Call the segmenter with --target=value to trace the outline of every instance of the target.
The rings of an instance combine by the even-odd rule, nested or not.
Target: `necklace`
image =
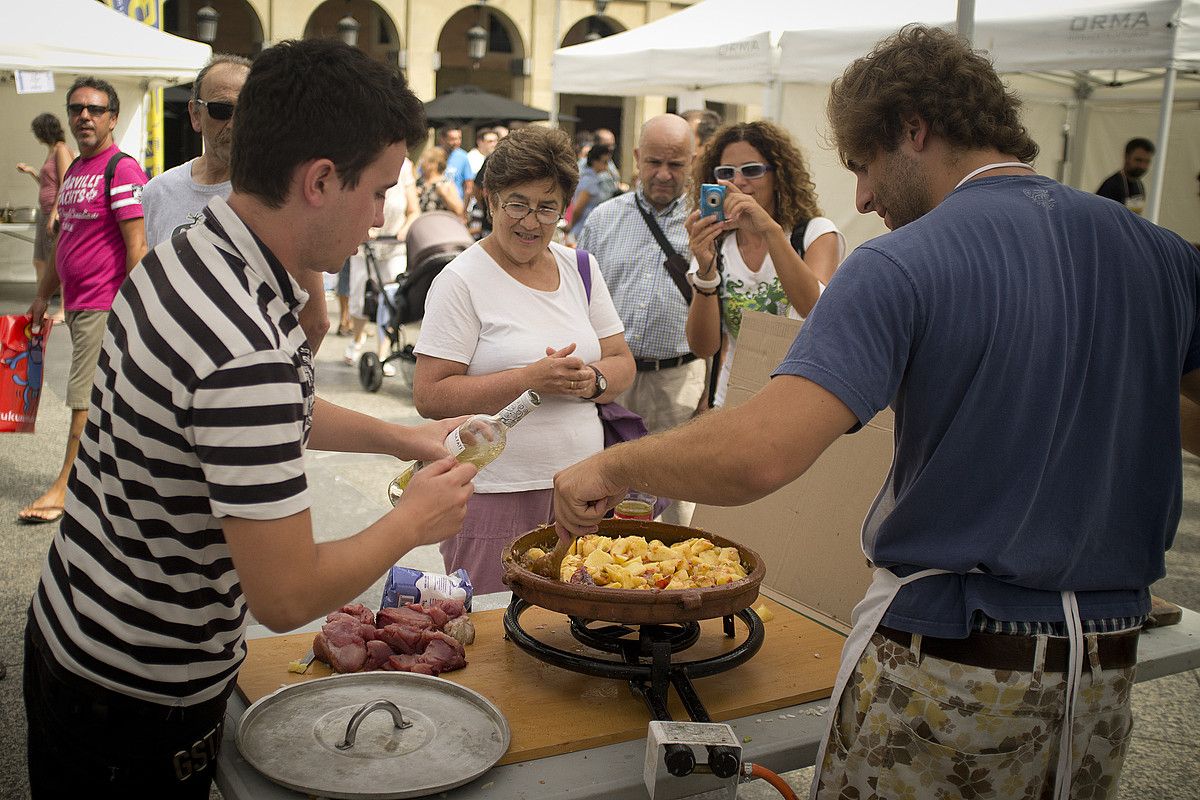
[[[968,173],[955,187],[956,190],[966,183],[984,172],[996,169],[1005,168],[1022,168],[1034,171],[1032,166],[1023,162],[1015,162],[999,162],[987,164]]]

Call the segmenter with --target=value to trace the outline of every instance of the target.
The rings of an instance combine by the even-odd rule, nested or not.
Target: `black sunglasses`
[[[197,100],[193,101],[206,108],[210,117],[215,120],[222,121],[228,120],[232,118],[234,112],[235,104],[228,102]]]
[[[111,110],[109,106],[89,104],[73,103],[69,103],[66,107],[69,115],[74,116],[79,116],[85,109],[93,117],[97,117]]]

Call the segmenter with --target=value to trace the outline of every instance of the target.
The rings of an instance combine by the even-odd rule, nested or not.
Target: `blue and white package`
[[[470,612],[473,593],[473,587],[465,569],[459,569],[449,576],[396,565],[390,569],[386,580],[381,604],[381,608],[395,608],[410,603],[418,603],[427,607],[438,601],[448,599],[456,599],[462,602],[466,610]]]

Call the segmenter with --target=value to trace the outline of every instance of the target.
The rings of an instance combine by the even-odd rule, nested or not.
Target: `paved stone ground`
[[[0,659],[9,669],[0,686],[0,799],[28,797],[25,769],[25,723],[20,691],[22,636],[25,614],[52,532],[52,526],[29,526],[16,523],[16,512],[52,480],[61,461],[68,415],[63,403],[70,346],[64,330],[51,335],[37,434],[0,436],[0,620]],[[1194,671],[1138,685],[1134,692],[1135,736],[1126,766],[1120,797],[1124,799],[1189,800],[1197,796],[1196,780],[1200,773],[1200,676]],[[390,458],[311,453],[308,462],[314,496],[314,522],[319,538],[336,538],[362,528],[384,511],[384,488],[397,469]],[[347,339],[330,335],[318,355],[317,388],[326,399],[396,422],[417,421],[408,387],[402,377],[386,379],[380,393],[370,395],[359,388],[356,372],[340,361]],[[1200,461],[1187,457],[1185,461],[1185,507],[1174,549],[1168,555],[1168,576],[1154,588],[1157,594],[1194,609],[1200,609]],[[19,313],[27,309],[31,284],[0,284],[0,313]],[[423,547],[407,555],[405,564],[439,570],[442,563],[435,547]],[[768,786],[756,781],[742,787],[738,797],[760,800],[779,796]],[[808,790],[812,769],[788,773],[785,777],[802,793]],[[379,584],[362,593],[366,603],[378,603]]]

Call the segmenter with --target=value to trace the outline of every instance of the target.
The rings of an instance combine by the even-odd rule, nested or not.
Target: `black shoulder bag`
[[[690,304],[692,297],[692,288],[687,278],[689,263],[684,257],[675,251],[651,213],[642,206],[639,198],[635,194],[634,201],[645,222],[665,255],[664,266],[683,297],[686,303]]]

